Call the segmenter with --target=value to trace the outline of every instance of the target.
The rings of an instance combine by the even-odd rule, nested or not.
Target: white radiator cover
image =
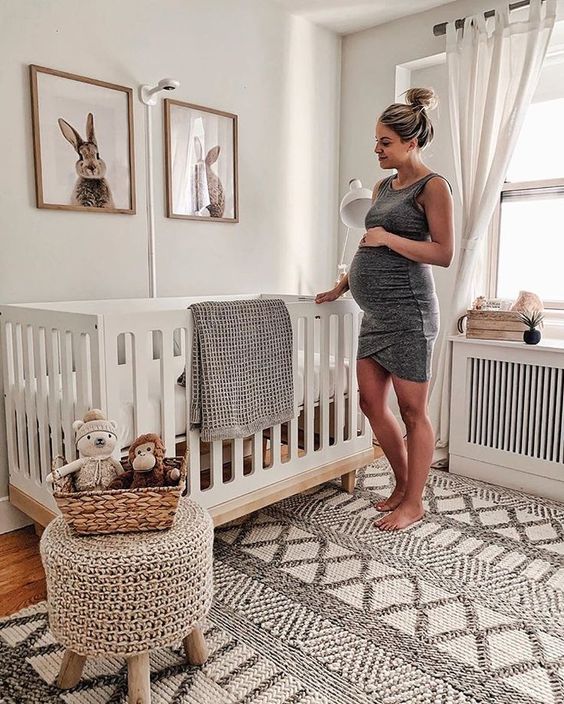
[[[543,340],[537,347],[518,342],[471,340],[459,336],[451,338],[453,353],[449,468],[451,472],[522,490],[549,498],[564,500],[564,340]]]

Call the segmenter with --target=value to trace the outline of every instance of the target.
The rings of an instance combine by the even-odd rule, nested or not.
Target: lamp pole
[[[146,202],[148,241],[147,257],[148,261],[148,276],[149,298],[157,297],[156,253],[155,232],[153,165],[152,124],[152,108],[157,102],[157,94],[164,90],[169,91],[177,89],[180,85],[178,80],[170,78],[163,78],[154,87],[146,84],[139,87],[139,98],[145,106],[146,152],[146,185],[147,193]]]
[[[146,202],[148,237],[148,269],[149,297],[154,299],[157,295],[156,266],[155,249],[155,226],[154,203],[153,164],[152,131],[152,105],[148,101],[145,105],[146,127],[146,152],[147,156],[146,169],[147,203]]]
[[[344,276],[348,273],[348,265],[344,263],[348,240],[351,228],[347,226],[346,234],[343,247],[342,252],[338,266],[337,271],[337,283],[339,283]]]

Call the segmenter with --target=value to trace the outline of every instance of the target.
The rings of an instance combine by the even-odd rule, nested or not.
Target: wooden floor
[[[39,552],[39,538],[36,534],[34,527],[30,526],[14,532],[0,535],[0,617],[7,616],[25,607],[46,599],[46,590],[45,577]],[[379,447],[375,447],[375,459],[383,454]]]
[[[43,569],[39,552],[39,538],[36,534],[33,525],[20,530],[5,534],[0,536],[0,617],[9,615],[25,607],[46,599],[45,575]]]

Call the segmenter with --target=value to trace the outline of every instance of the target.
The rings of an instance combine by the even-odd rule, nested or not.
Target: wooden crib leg
[[[183,639],[183,643],[186,656],[188,663],[194,665],[203,665],[206,661],[208,657],[208,651],[203,634],[199,627],[195,627],[188,636]]]
[[[150,704],[151,699],[150,686],[150,676],[149,653],[145,652],[138,655],[132,656],[127,659],[128,669],[128,704]]]
[[[355,486],[356,480],[356,470],[352,470],[354,471],[341,475],[342,486],[344,490],[350,494],[353,494]]]
[[[67,649],[64,654],[56,682],[58,687],[62,689],[68,689],[77,685],[80,680],[86,659],[86,657],[75,653],[71,650]]]

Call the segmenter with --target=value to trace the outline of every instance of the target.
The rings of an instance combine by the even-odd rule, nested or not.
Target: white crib
[[[160,433],[170,455],[190,451],[188,494],[211,512],[217,525],[341,475],[345,489],[353,491],[355,471],[373,459],[371,431],[359,410],[355,358],[360,311],[351,299],[316,306],[310,297],[281,296],[288,304],[293,330],[293,359],[296,417],[291,421],[245,439],[207,444],[187,424],[190,395],[190,374],[185,389],[175,382],[185,364],[190,365],[192,318],[187,306],[197,301],[259,298],[260,294],[233,296],[85,301],[0,306],[0,321],[11,503],[43,526],[58,512],[45,481],[53,457],[61,453],[70,461],[76,457],[72,422],[93,407],[99,407],[120,424],[122,455],[135,436],[148,432]]]

